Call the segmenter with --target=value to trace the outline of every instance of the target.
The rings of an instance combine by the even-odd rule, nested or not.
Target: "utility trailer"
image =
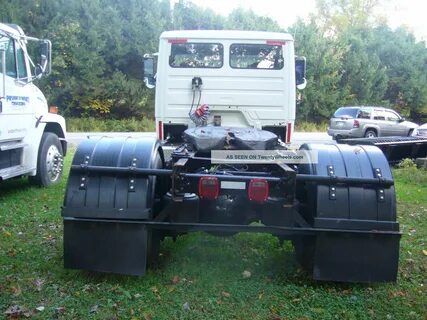
[[[294,118],[296,87],[305,87],[305,59],[294,58],[292,36],[280,33],[217,31],[181,31],[165,33],[161,36],[157,63],[152,57],[145,58],[144,71],[147,84],[152,87],[156,78],[156,120],[161,122],[160,139],[107,138],[89,139],[79,145],[72,163],[62,211],[64,227],[64,263],[66,268],[134,275],[144,275],[148,266],[156,262],[161,241],[166,237],[174,237],[194,231],[205,231],[220,236],[243,232],[267,232],[293,243],[297,260],[317,280],[356,282],[384,282],[396,280],[398,265],[400,233],[396,215],[396,202],[393,178],[387,161],[380,149],[374,146],[303,144],[298,152],[306,156],[309,161],[297,164],[295,160],[279,161],[252,161],[217,159],[221,152],[243,154],[269,154],[289,151],[283,131]],[[201,96],[201,89],[207,93],[194,105],[195,96]],[[174,97],[173,101],[159,94],[159,90]],[[166,132],[164,123],[170,125],[168,137],[161,134]],[[166,157],[164,150],[172,147],[172,142],[177,143]],[[254,76],[260,83],[259,89],[253,81]],[[156,77],[153,67],[158,64]],[[223,79],[231,88],[224,87]],[[272,114],[280,118],[269,119]]]
[[[340,139],[336,141],[339,143],[353,145],[371,145],[376,146],[382,150],[390,164],[395,164],[406,158],[413,159],[427,157],[427,137],[417,136],[402,137],[398,136],[393,137],[366,138]]]

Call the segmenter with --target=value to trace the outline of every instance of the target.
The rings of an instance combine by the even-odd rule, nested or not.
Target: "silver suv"
[[[328,129],[328,134],[334,138],[332,139],[343,138],[356,138],[365,137],[370,138],[384,136],[406,136],[411,135],[413,131],[418,125],[414,123],[407,121],[396,112],[392,110],[381,107],[351,106],[353,107],[342,107],[337,110],[330,121],[330,126]]]

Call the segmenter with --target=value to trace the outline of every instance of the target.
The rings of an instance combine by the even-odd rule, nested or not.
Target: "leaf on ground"
[[[95,305],[91,307],[89,313],[93,314],[97,313],[98,309],[99,309],[99,305]]]
[[[113,292],[117,290],[118,288],[119,290],[119,285],[115,285],[113,286],[108,290],[112,292]]]
[[[27,318],[31,316],[31,312],[27,309],[18,305],[13,305],[9,307],[4,313],[5,316],[11,318],[17,318],[22,316],[27,317]]]
[[[189,311],[190,310],[190,306],[188,302],[185,302],[182,307],[183,309],[184,310]]]
[[[171,282],[172,284],[176,284],[180,282],[180,277],[176,275],[172,278]]]
[[[176,290],[176,287],[172,286],[169,286],[168,293],[171,293]]]
[[[427,255],[427,250],[422,250],[423,253],[426,257]]]
[[[37,310],[39,312],[41,312],[45,310],[45,307],[43,306],[39,306],[34,309]]]
[[[14,286],[11,287],[11,290],[14,297],[16,297],[20,296],[22,291],[21,290],[20,286],[18,284],[16,287]]]
[[[152,318],[151,314],[145,313],[144,312],[143,318],[144,316],[144,320],[152,320]]]
[[[244,270],[242,273],[243,278],[247,279],[245,278],[250,278],[251,276],[251,272],[247,270]]]
[[[34,283],[36,287],[37,292],[38,291],[41,291],[43,286],[45,282],[45,281],[46,280],[42,279],[39,278],[35,280]]]
[[[57,315],[64,314],[65,312],[65,307],[62,306],[60,307],[55,308],[55,312]]]
[[[159,291],[157,287],[152,287],[151,290],[155,296],[159,299],[161,299],[161,297]]]
[[[227,297],[226,298],[230,297],[230,293],[226,292],[227,291],[222,291],[222,293],[221,293],[223,297]]]

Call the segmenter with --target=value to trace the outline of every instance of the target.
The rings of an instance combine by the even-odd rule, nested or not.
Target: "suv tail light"
[[[252,179],[251,181],[250,179],[248,193],[249,200],[257,202],[264,202],[267,200],[269,193],[269,188],[268,181],[264,179]]]
[[[360,126],[360,124],[358,120],[354,120],[353,124],[353,128],[359,128]]]
[[[207,176],[209,177],[201,177],[199,181],[199,187],[198,189],[200,198],[205,199],[214,200],[218,198],[219,192],[219,181],[217,177],[211,177]]]

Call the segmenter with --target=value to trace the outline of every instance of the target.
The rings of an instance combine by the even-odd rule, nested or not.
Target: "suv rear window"
[[[169,63],[171,67],[176,68],[221,68],[223,64],[223,45],[219,43],[175,43],[171,45],[171,54],[169,58]]]
[[[335,118],[339,118],[343,117],[350,118],[356,118],[357,114],[360,109],[358,108],[346,107],[342,107],[337,110],[334,115]]]

